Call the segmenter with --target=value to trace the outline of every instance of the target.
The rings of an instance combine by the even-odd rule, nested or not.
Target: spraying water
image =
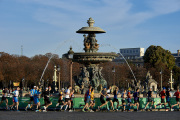
[[[52,53],[44,69],[40,79],[40,82],[42,82],[42,79],[47,68],[49,64],[49,63],[53,57],[55,55],[53,54]],[[55,52],[61,47],[68,42],[72,42],[72,40],[66,40],[64,41],[58,45],[58,46],[53,53],[57,53]]]
[[[59,44],[57,48],[55,49],[53,53],[56,53],[57,51],[58,50],[68,42],[69,43],[75,41],[73,40],[64,40],[63,42]],[[49,64],[49,63],[53,57],[55,55],[53,54],[52,53],[44,69],[40,79],[40,82],[42,82],[42,79],[47,68]],[[78,46],[80,47],[77,47],[81,49],[80,45],[78,44],[76,43],[78,42],[75,42],[76,46]]]
[[[122,54],[121,51],[120,53],[118,49],[114,47],[109,44],[106,44],[102,45],[104,44],[100,45],[103,47],[108,46],[118,51],[125,61],[129,68],[137,84],[137,82],[136,78],[129,64],[125,58]]]

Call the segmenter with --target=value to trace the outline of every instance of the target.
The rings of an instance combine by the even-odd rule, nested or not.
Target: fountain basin
[[[111,53],[105,53],[101,52],[103,53],[99,52],[93,53],[89,53],[85,52],[87,53],[74,53],[73,60],[74,62],[89,64],[97,64],[107,62],[113,61],[111,60],[118,56],[117,54],[113,52]]]

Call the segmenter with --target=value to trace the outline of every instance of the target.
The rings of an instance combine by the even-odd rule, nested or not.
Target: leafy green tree
[[[148,47],[143,58],[144,60],[145,66],[148,68],[155,67],[153,68],[162,69],[160,68],[165,69],[166,66],[169,70],[172,70],[175,65],[175,58],[172,56],[170,51],[168,50],[163,49],[161,46],[157,46],[151,45],[152,46]]]

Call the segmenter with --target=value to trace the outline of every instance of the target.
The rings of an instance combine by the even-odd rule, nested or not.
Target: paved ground
[[[167,112],[96,112],[92,113],[88,112],[70,112],[72,113],[66,112],[58,112],[52,111],[44,112],[39,112],[37,113],[33,111],[27,111],[29,112],[23,111],[18,112],[14,111],[0,111],[0,120],[57,120],[97,120],[136,120],[180,120],[180,113],[179,111]]]

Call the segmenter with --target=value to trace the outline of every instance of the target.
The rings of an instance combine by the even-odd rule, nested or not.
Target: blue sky
[[[60,56],[68,51],[70,46],[72,46],[75,52],[83,52],[83,35],[75,32],[83,26],[87,26],[87,21],[90,16],[95,20],[95,25],[103,29],[108,33],[102,34],[98,34],[96,38],[101,45],[99,51],[100,52],[118,52],[118,49],[122,48],[143,47],[145,49],[151,45],[158,45],[174,53],[179,49],[180,41],[180,0],[0,0],[0,52],[6,52],[10,54],[21,54],[21,45],[23,45],[23,55],[30,57],[39,54],[44,54],[49,52],[57,54]]]

